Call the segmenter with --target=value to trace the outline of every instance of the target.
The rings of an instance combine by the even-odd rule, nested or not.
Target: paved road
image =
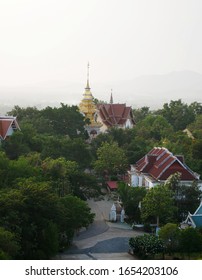
[[[89,259],[134,259],[134,257],[128,254],[129,248],[128,241],[130,237],[141,234],[141,233],[133,231],[130,226],[125,223],[112,223],[108,222],[109,213],[113,202],[106,197],[105,196],[105,200],[97,201],[89,200],[88,203],[91,208],[92,212],[96,214],[94,223],[86,230],[83,230],[74,238],[72,246],[68,250],[63,253],[58,255],[56,259],[74,260],[78,259],[82,260]]]

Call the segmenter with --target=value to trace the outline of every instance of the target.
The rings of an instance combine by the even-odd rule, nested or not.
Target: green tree
[[[117,143],[116,142],[112,142],[108,143],[109,142],[103,142],[101,147],[97,149],[97,159],[94,164],[94,167],[97,173],[101,174],[114,175],[121,174],[125,173],[127,166],[127,159],[123,149],[119,147]]]
[[[133,115],[136,123],[140,122],[141,121],[147,117],[150,113],[149,107],[144,106],[144,107],[136,109],[133,109]]]
[[[1,177],[0,184],[0,188],[5,187],[8,179],[9,162],[9,160],[6,155],[5,153],[0,151],[0,179]]]
[[[180,221],[184,220],[188,213],[189,212],[193,213],[198,206],[200,202],[200,200],[202,193],[196,181],[191,186],[181,185],[180,183],[181,175],[178,171],[170,176],[169,177],[166,181],[165,184],[169,189],[173,191],[173,193],[174,203],[176,207],[176,211],[175,216],[177,221]]]
[[[121,181],[118,185],[118,192],[124,207],[125,211],[127,215],[130,219],[131,220],[138,222],[140,222],[140,210],[139,206],[141,201],[142,201],[146,194],[146,189],[141,187],[137,187],[133,188],[122,182]]]
[[[20,248],[19,243],[18,244],[15,234],[11,232],[7,230],[6,230],[2,227],[0,227],[0,259],[15,259],[16,255],[17,255]]]
[[[161,224],[163,224],[172,219],[175,210],[173,198],[172,193],[166,186],[160,185],[152,188],[148,191],[142,202],[141,215],[143,221],[152,221],[155,216],[156,220],[157,226],[159,226],[161,220]]]
[[[187,254],[190,259],[191,253],[199,252],[202,252],[202,236],[198,230],[193,228],[188,228],[181,231],[180,240],[180,246],[181,252]]]
[[[195,121],[188,126],[188,128],[192,133],[195,138],[199,140],[202,138],[202,113],[198,115],[197,114]]]
[[[63,234],[63,244],[61,244],[65,247],[70,244],[75,232],[76,230],[76,232],[83,227],[87,227],[93,222],[95,214],[90,212],[92,210],[88,207],[87,203],[83,201],[79,198],[71,195],[63,196],[60,200],[60,209],[61,215],[63,218],[61,221],[60,225],[60,229]]]
[[[69,136],[71,138],[80,137],[85,134],[84,133],[84,127],[85,123],[84,118],[80,113],[77,106],[69,106],[62,103],[61,103],[59,108],[54,108],[48,107],[42,110],[41,113],[42,116],[50,121],[54,132],[56,134]]]
[[[175,131],[181,130],[185,129],[188,125],[194,121],[195,117],[193,106],[191,107],[181,101],[181,99],[175,101],[171,100],[169,104],[167,103],[166,102],[163,106],[163,108],[161,111],[162,116],[166,118],[168,122],[172,125]]]
[[[180,230],[177,224],[167,223],[167,224],[160,228],[159,233],[159,238],[163,241],[166,251],[170,254],[175,252],[178,251],[179,247],[180,231]]]
[[[33,182],[29,179],[25,179],[18,182],[18,187],[15,189],[10,189],[7,191],[1,192],[0,199],[0,214],[1,220],[0,224],[7,230],[15,234],[20,243],[20,250],[18,253],[17,258],[24,259],[34,259],[39,258],[39,252],[43,251],[44,259],[52,256],[48,254],[56,249],[49,247],[47,251],[44,251],[44,235],[47,230],[47,225],[51,222],[57,225],[57,224],[60,219],[58,208],[58,198],[51,190],[47,183],[37,183]],[[52,235],[53,239],[50,245],[54,247],[58,239],[58,235]]]
[[[24,141],[24,137],[22,132],[21,131],[17,131],[11,136],[10,136],[9,140],[2,143],[3,150],[6,152],[7,156],[11,159],[17,159],[20,155],[24,155],[30,152],[30,149],[28,144]]]

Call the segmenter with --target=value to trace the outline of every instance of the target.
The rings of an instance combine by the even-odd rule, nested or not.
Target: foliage
[[[144,106],[144,107],[136,109],[133,109],[133,114],[135,122],[137,123],[143,120],[150,112],[149,107]]]
[[[152,188],[148,191],[142,202],[141,216],[143,220],[143,221],[147,222],[148,221],[153,221],[154,223],[154,218],[155,216],[157,222],[157,226],[159,226],[159,222],[161,222],[161,224],[165,223],[173,218],[173,216],[175,209],[173,204],[173,200],[172,193],[166,186],[160,185]]]
[[[130,187],[126,184],[122,182],[121,181],[118,185],[118,192],[119,194],[125,210],[126,215],[128,215],[130,220],[137,221],[135,222],[139,222],[141,221],[140,214],[140,202],[142,201],[146,194],[146,189],[141,187],[137,187],[133,188]]]
[[[165,248],[168,253],[170,254],[175,252],[178,251],[179,247],[180,231],[180,230],[177,224],[167,223],[167,224],[160,228],[159,233],[159,237],[163,242]]]
[[[108,143],[109,142],[103,142],[100,148],[98,148],[97,153],[97,159],[94,164],[94,167],[97,173],[102,174],[106,173],[106,174],[110,175],[114,175],[121,174],[125,173],[127,166],[127,159],[123,149],[119,147],[117,143],[116,142],[112,142]]]
[[[125,172],[129,164],[133,164],[155,146],[162,146],[166,147],[175,154],[184,154],[186,164],[193,170],[202,175],[202,106],[197,101],[189,105],[184,103],[180,100],[171,100],[170,103],[165,103],[161,110],[152,111],[147,107],[133,110],[136,126],[132,129],[122,129],[112,128],[105,134],[100,134],[90,143],[86,141],[86,134],[84,130],[85,121],[76,106],[69,106],[61,103],[58,108],[47,107],[41,110],[34,107],[23,108],[16,106],[7,114],[17,116],[21,131],[16,132],[0,145],[0,226],[4,232],[8,232],[8,238],[7,242],[13,249],[17,243],[16,250],[7,252],[0,247],[0,258],[36,258],[41,259],[51,257],[60,248],[70,244],[73,235],[78,226],[74,220],[71,210],[80,204],[78,197],[84,200],[99,194],[98,184],[92,168],[102,175],[116,176]],[[130,218],[139,222],[141,218],[146,223],[154,222],[159,216],[161,224],[176,220],[181,221],[186,215],[189,210],[192,214],[198,206],[201,193],[196,183],[191,187],[182,186],[177,182],[167,182],[169,186],[156,187],[148,192],[145,197],[145,188],[130,188],[124,184],[118,189],[126,211]],[[93,220],[84,203],[77,214],[79,220],[85,220],[78,225],[85,226]],[[143,200],[141,212],[138,203]],[[68,202],[71,206],[74,201],[73,208],[69,210]],[[88,218],[88,223],[83,217],[85,213]],[[191,133],[183,131],[186,127]]]
[[[20,247],[16,239],[16,236],[11,232],[7,230],[6,230],[2,227],[0,227],[0,259],[15,259],[16,256],[20,248]]]
[[[156,236],[155,235],[147,234],[142,235],[144,236],[139,236],[133,237],[129,239],[129,245],[132,249],[135,255],[136,255],[144,259],[147,258],[152,258],[157,254],[161,252],[163,252],[164,249],[162,241]]]
[[[180,183],[181,174],[178,172],[173,174],[166,180],[165,185],[170,189],[173,191],[174,204],[176,207],[176,217],[179,222],[183,220],[184,220],[188,213],[189,212],[193,213],[197,207],[200,202],[200,200],[202,193],[198,186],[197,182],[192,182],[194,183],[190,186],[182,185]]]
[[[190,254],[194,252],[202,252],[202,235],[198,229],[196,229],[189,227],[191,228],[187,228],[181,231],[180,240],[180,248],[182,253],[186,253],[190,258]]]
[[[180,99],[175,101],[171,100],[169,104],[167,103],[164,104],[161,113],[173,127],[175,131],[184,129],[195,120],[196,116],[202,112],[202,107],[199,103],[195,102],[189,105],[188,105],[184,103]]]
[[[57,253],[60,245],[61,248],[61,236],[66,233],[65,245],[69,244],[75,231],[81,227],[90,224],[93,220],[93,214],[91,214],[88,206],[78,198],[69,196],[67,197],[60,198],[55,194],[47,183],[39,183],[34,182],[30,179],[26,179],[19,182],[17,189],[11,189],[6,192],[2,190],[0,197],[0,214],[1,218],[0,225],[16,236],[19,241],[20,249],[17,255],[17,258],[24,259],[46,259],[51,257]]]

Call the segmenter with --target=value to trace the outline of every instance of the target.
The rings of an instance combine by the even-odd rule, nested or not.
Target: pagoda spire
[[[112,89],[111,90],[110,103],[111,104],[113,104],[113,100]]]
[[[89,66],[90,66],[88,61],[87,68],[87,84],[85,89],[90,90],[89,81]]]

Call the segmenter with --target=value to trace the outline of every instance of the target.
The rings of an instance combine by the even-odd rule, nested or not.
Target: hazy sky
[[[165,74],[173,71],[190,70],[202,73],[202,0],[196,0],[0,0],[0,88],[18,88],[23,86],[58,85],[65,83],[77,82],[85,84],[86,80],[86,70],[87,62],[90,61],[90,76],[91,84],[112,81],[129,80],[141,75],[154,74]]]

